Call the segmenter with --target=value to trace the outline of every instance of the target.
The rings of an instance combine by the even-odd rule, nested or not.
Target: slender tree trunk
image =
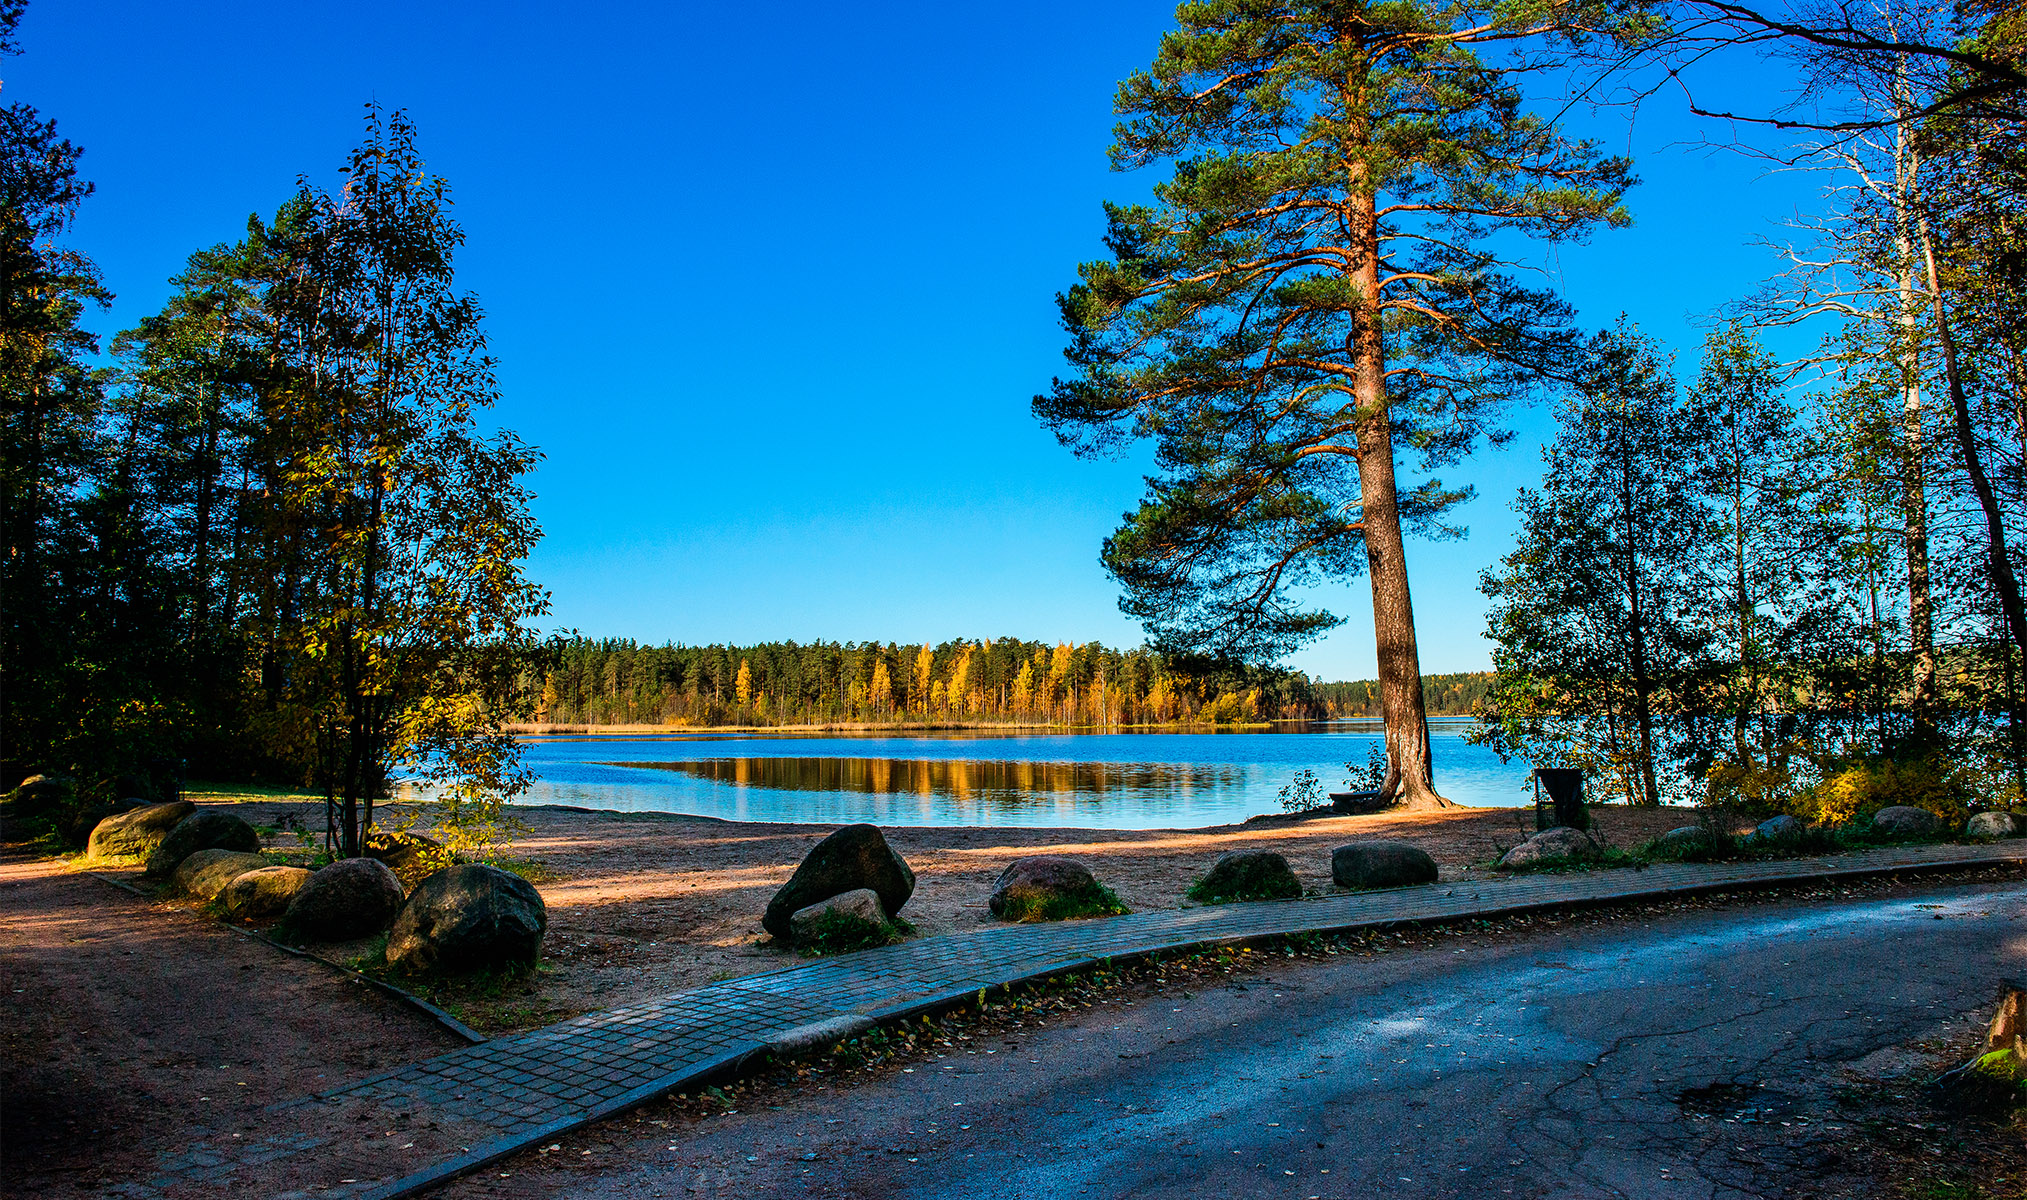
[[[1941,347],[1959,446],[1985,522],[1988,545],[1988,567],[2000,604],[2013,650],[2027,652],[2027,612],[2023,612],[2020,589],[2008,553],[2003,519],[1991,484],[1984,469],[1958,367],[1955,340],[1948,321],[1930,233],[1924,219],[1921,234],[1937,336]]]
[[[1902,487],[1908,591],[1909,649],[1912,660],[1909,708],[1917,742],[1933,741],[1937,682],[1926,509],[1926,445],[1919,359],[1920,324],[1915,265],[1914,197],[1920,164],[1907,114],[1913,106],[1907,93],[1903,62],[1895,93],[1896,111],[1901,115],[1895,126],[1894,191],[1895,248],[1899,266],[1898,353],[1903,389],[1902,436]]]
[[[1398,501],[1390,417],[1384,379],[1384,347],[1377,303],[1379,287],[1377,226],[1372,196],[1355,194],[1349,202],[1364,243],[1355,281],[1365,302],[1354,332],[1355,398],[1359,411],[1358,460],[1363,532],[1372,592],[1378,675],[1388,758],[1388,777],[1381,790],[1405,808],[1420,809],[1451,807],[1451,802],[1436,792]]]

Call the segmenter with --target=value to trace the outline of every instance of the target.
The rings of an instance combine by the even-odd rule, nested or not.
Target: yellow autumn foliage
[[[1793,815],[1818,824],[1837,824],[1870,817],[1884,807],[1903,805],[1922,808],[1951,823],[1962,821],[1966,809],[1962,786],[1949,768],[1933,760],[1906,762],[1887,759],[1868,759],[1846,766],[1793,797],[1788,806]]]

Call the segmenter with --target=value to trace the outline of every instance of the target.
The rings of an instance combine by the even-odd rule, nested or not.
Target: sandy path
[[[462,1045],[429,1020],[323,967],[297,960],[210,922],[157,905],[9,846],[0,850],[0,980],[7,1001],[0,1029],[0,1123],[5,1130],[0,1193],[45,1198],[101,1196],[113,1182],[151,1178],[161,1161],[209,1132],[223,1137],[272,1124],[260,1108]]]

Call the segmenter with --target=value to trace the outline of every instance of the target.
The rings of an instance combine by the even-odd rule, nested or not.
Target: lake
[[[844,824],[1181,828],[1231,823],[1279,809],[1276,792],[1304,767],[1315,772],[1327,790],[1344,790],[1345,763],[1363,764],[1380,739],[1376,721],[1285,723],[1269,730],[1102,733],[955,731],[904,735],[686,735],[639,737],[526,737],[525,761],[539,780],[520,802],[627,811],[665,811],[740,820]],[[1492,751],[1465,742],[1468,721],[1432,722],[1431,737],[1438,790],[1461,804],[1504,807],[1530,803],[1527,763],[1502,764]]]

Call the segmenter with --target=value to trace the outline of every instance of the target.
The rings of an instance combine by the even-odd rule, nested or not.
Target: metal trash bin
[[[1537,831],[1561,826],[1587,831],[1589,825],[1588,813],[1583,797],[1583,771],[1575,768],[1535,768],[1532,773],[1534,787]]]

